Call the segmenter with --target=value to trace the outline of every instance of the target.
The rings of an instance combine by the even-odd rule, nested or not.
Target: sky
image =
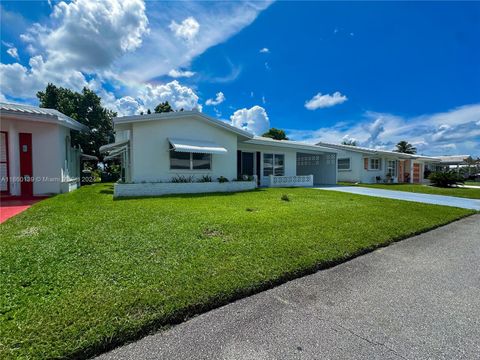
[[[194,109],[260,135],[270,127],[285,129],[290,139],[314,143],[321,141],[333,143],[352,140],[363,146],[391,150],[399,140],[405,140],[415,145],[420,153],[428,155],[462,154],[480,156],[480,2],[168,2],[133,0],[78,0],[74,1],[4,1],[0,2],[1,28],[0,100],[38,105],[35,94],[49,82],[78,91],[86,86],[97,92],[106,106],[121,115],[136,114],[153,108],[162,101],[169,101],[175,109]]]

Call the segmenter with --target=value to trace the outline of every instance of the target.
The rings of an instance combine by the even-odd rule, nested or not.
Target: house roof
[[[339,150],[343,150],[357,152],[372,155],[377,155],[392,156],[397,157],[401,159],[414,159],[427,160],[436,162],[440,159],[433,157],[426,156],[415,154],[409,154],[392,151],[377,149],[368,148],[356,146],[339,144],[334,144],[322,142],[318,142],[317,145]]]
[[[36,107],[36,106],[0,102],[0,117],[7,116],[20,120],[26,120],[58,124],[74,130],[85,132],[89,131],[88,127],[69,117],[54,109]]]
[[[470,158],[470,155],[453,155],[451,156],[438,156],[434,158],[437,158],[441,163],[450,164],[461,164],[465,162],[466,160]]]
[[[249,139],[253,138],[253,134],[239,128],[233,126],[225,122],[211,117],[197,111],[176,111],[178,112],[158,113],[117,117],[113,119],[114,125],[132,123],[138,122],[155,121],[160,121],[164,120],[181,118],[190,117],[194,117],[204,121],[211,125],[215,126],[234,133],[243,137]]]
[[[309,151],[319,151],[331,153],[337,153],[329,148],[301,142],[288,140],[277,140],[270,138],[258,136],[254,136],[254,138],[250,140],[246,141],[246,143],[260,145],[264,145],[284,147],[292,148]]]

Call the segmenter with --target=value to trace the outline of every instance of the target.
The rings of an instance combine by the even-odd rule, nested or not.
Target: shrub
[[[464,183],[464,179],[458,174],[454,171],[448,171],[446,172],[434,172],[430,174],[428,178],[434,186],[441,187],[448,187],[459,184],[463,184]]]
[[[290,201],[290,199],[288,195],[287,194],[283,194],[281,197],[281,200],[284,201]]]
[[[212,182],[212,180],[211,176],[207,175],[204,175],[197,181],[203,183],[208,182]]]
[[[222,176],[221,175],[218,179],[218,182],[222,183],[229,182],[229,181],[226,177]]]
[[[171,182],[174,183],[190,183],[194,182],[194,176],[177,175],[171,179]]]

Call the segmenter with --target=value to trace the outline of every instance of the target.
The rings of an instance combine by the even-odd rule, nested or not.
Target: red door
[[[9,194],[9,168],[8,145],[8,132],[0,132],[0,194]]]
[[[33,176],[32,153],[32,133],[19,133],[20,157],[20,165],[21,187],[21,196],[33,196]]]

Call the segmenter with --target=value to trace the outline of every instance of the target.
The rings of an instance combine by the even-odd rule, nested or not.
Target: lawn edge
[[[144,337],[161,331],[182,323],[194,317],[207,312],[259,293],[265,291],[269,290],[293,280],[310,275],[322,270],[326,270],[372,252],[378,249],[387,247],[393,244],[439,228],[480,213],[471,209],[471,213],[460,216],[447,222],[405,235],[393,238],[383,243],[362,249],[345,257],[330,261],[324,261],[304,269],[288,272],[277,278],[272,280],[259,283],[243,289],[240,289],[228,295],[222,296],[222,294],[211,298],[204,303],[191,305],[176,311],[172,314],[165,318],[151,321],[135,331],[127,334],[120,334],[109,339],[108,341],[101,344],[93,345],[64,356],[65,359],[89,359],[128,344],[139,340]]]

